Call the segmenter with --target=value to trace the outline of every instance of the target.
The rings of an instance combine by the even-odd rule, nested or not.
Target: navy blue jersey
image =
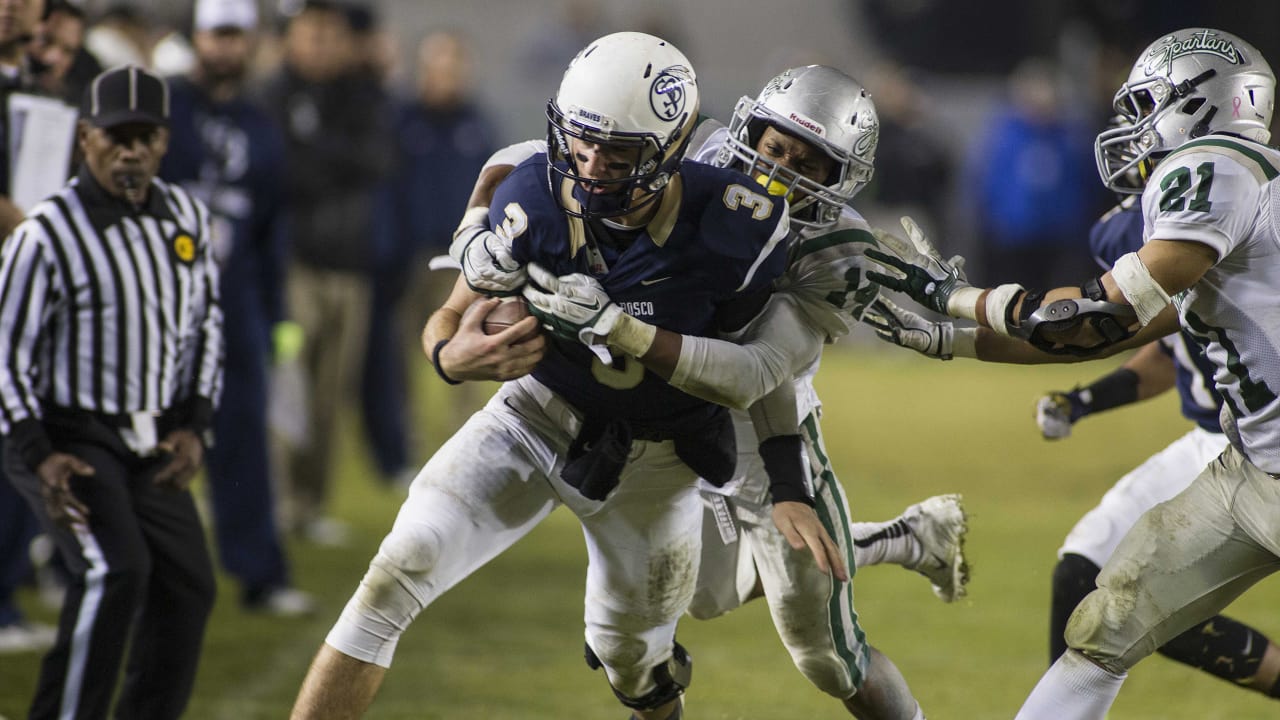
[[[687,162],[665,191],[654,219],[622,249],[593,241],[594,233],[605,231],[596,221],[585,222],[564,214],[550,194],[546,155],[537,155],[518,166],[496,191],[489,221],[512,241],[513,253],[521,263],[537,263],[559,276],[580,271],[597,277],[611,297],[626,313],[676,333],[705,336],[716,335],[716,313],[725,305],[769,290],[785,268],[786,207],[781,198],[766,196],[752,181],[738,172]],[[605,365],[581,344],[553,339],[546,356],[532,374],[589,416],[628,419],[635,427],[665,432],[710,416],[715,406],[677,390],[630,358],[616,357],[612,366]]]
[[[1214,432],[1222,432],[1218,419],[1222,400],[1214,386],[1214,366],[1205,356],[1201,345],[1184,330],[1160,340],[1164,351],[1174,358],[1176,370],[1176,383],[1183,415],[1205,429]],[[1109,270],[1120,256],[1142,248],[1144,221],[1141,204],[1134,201],[1129,207],[1117,207],[1098,220],[1090,230],[1090,249],[1096,262],[1102,267]]]

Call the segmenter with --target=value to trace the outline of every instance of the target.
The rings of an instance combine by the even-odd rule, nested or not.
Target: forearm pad
[[[740,344],[689,335],[683,336],[680,355],[669,383],[678,389],[705,400],[737,409],[746,409],[811,363],[822,350],[826,333],[806,323],[795,302],[782,293],[774,295],[766,309],[737,340]]]
[[[786,502],[800,502],[814,507],[814,501],[809,492],[805,477],[805,465],[802,458],[804,450],[803,441],[799,434],[775,436],[761,443],[758,450],[769,479],[769,492],[773,503]]]
[[[736,409],[745,409],[783,382],[791,379],[784,352],[768,344],[739,345],[726,341],[686,335],[682,340],[680,356],[670,380],[671,385],[696,397]]]

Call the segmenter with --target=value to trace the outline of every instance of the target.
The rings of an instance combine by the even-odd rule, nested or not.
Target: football
[[[516,323],[530,315],[526,301],[521,297],[504,298],[484,319],[482,325],[485,334],[490,335],[501,332]]]

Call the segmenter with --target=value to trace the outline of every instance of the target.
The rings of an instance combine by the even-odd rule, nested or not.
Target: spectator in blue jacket
[[[1010,78],[1011,104],[1000,109],[989,123],[967,184],[975,194],[973,210],[977,215],[977,231],[984,250],[981,266],[985,283],[994,284],[1018,279],[1033,287],[1051,287],[1073,281],[1094,271],[1079,251],[1079,238],[1088,233],[1088,218],[1096,217],[1109,199],[1098,185],[1092,157],[1092,123],[1062,103],[1053,64],[1036,58],[1022,63]]]
[[[292,587],[287,562],[276,521],[266,421],[267,367],[272,358],[272,332],[283,320],[285,236],[282,189],[283,139],[268,115],[245,96],[244,82],[257,31],[257,13],[255,0],[198,0],[195,7],[193,40],[198,64],[190,76],[171,79],[171,144],[160,173],[164,179],[182,184],[210,207],[213,217],[212,249],[219,264],[224,316],[225,367],[223,400],[214,417],[215,442],[206,455],[215,534],[222,565],[240,584],[244,608],[279,615],[304,615],[314,607],[310,596]]]

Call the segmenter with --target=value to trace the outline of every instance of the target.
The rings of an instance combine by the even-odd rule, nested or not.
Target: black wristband
[[[800,434],[776,436],[768,439],[760,444],[758,450],[764,465],[769,481],[769,493],[773,503],[786,502],[800,502],[814,507],[814,499],[810,496],[805,480],[805,468],[803,460],[803,442]]]
[[[1135,402],[1138,398],[1138,390],[1139,376],[1134,370],[1122,367],[1098,380],[1086,387],[1075,392],[1080,401],[1084,415],[1099,412]]]
[[[1046,293],[1038,290],[1024,291],[1021,301],[1020,309],[1018,317],[1017,327],[1025,325],[1035,311],[1039,309],[1043,303]],[[1012,322],[1012,313],[1015,303],[1011,302],[1008,306],[1008,313],[1006,319],[1006,327],[1016,327]]]
[[[441,367],[439,357],[441,351],[450,339],[446,338],[437,342],[432,351],[431,358],[431,362],[434,369],[439,377],[448,384],[453,385],[460,385],[462,381],[453,379],[448,376]]]
[[[1101,279],[1101,275],[1087,281],[1081,285],[1081,289],[1083,296],[1091,300],[1098,301],[1106,300],[1106,294]]]

